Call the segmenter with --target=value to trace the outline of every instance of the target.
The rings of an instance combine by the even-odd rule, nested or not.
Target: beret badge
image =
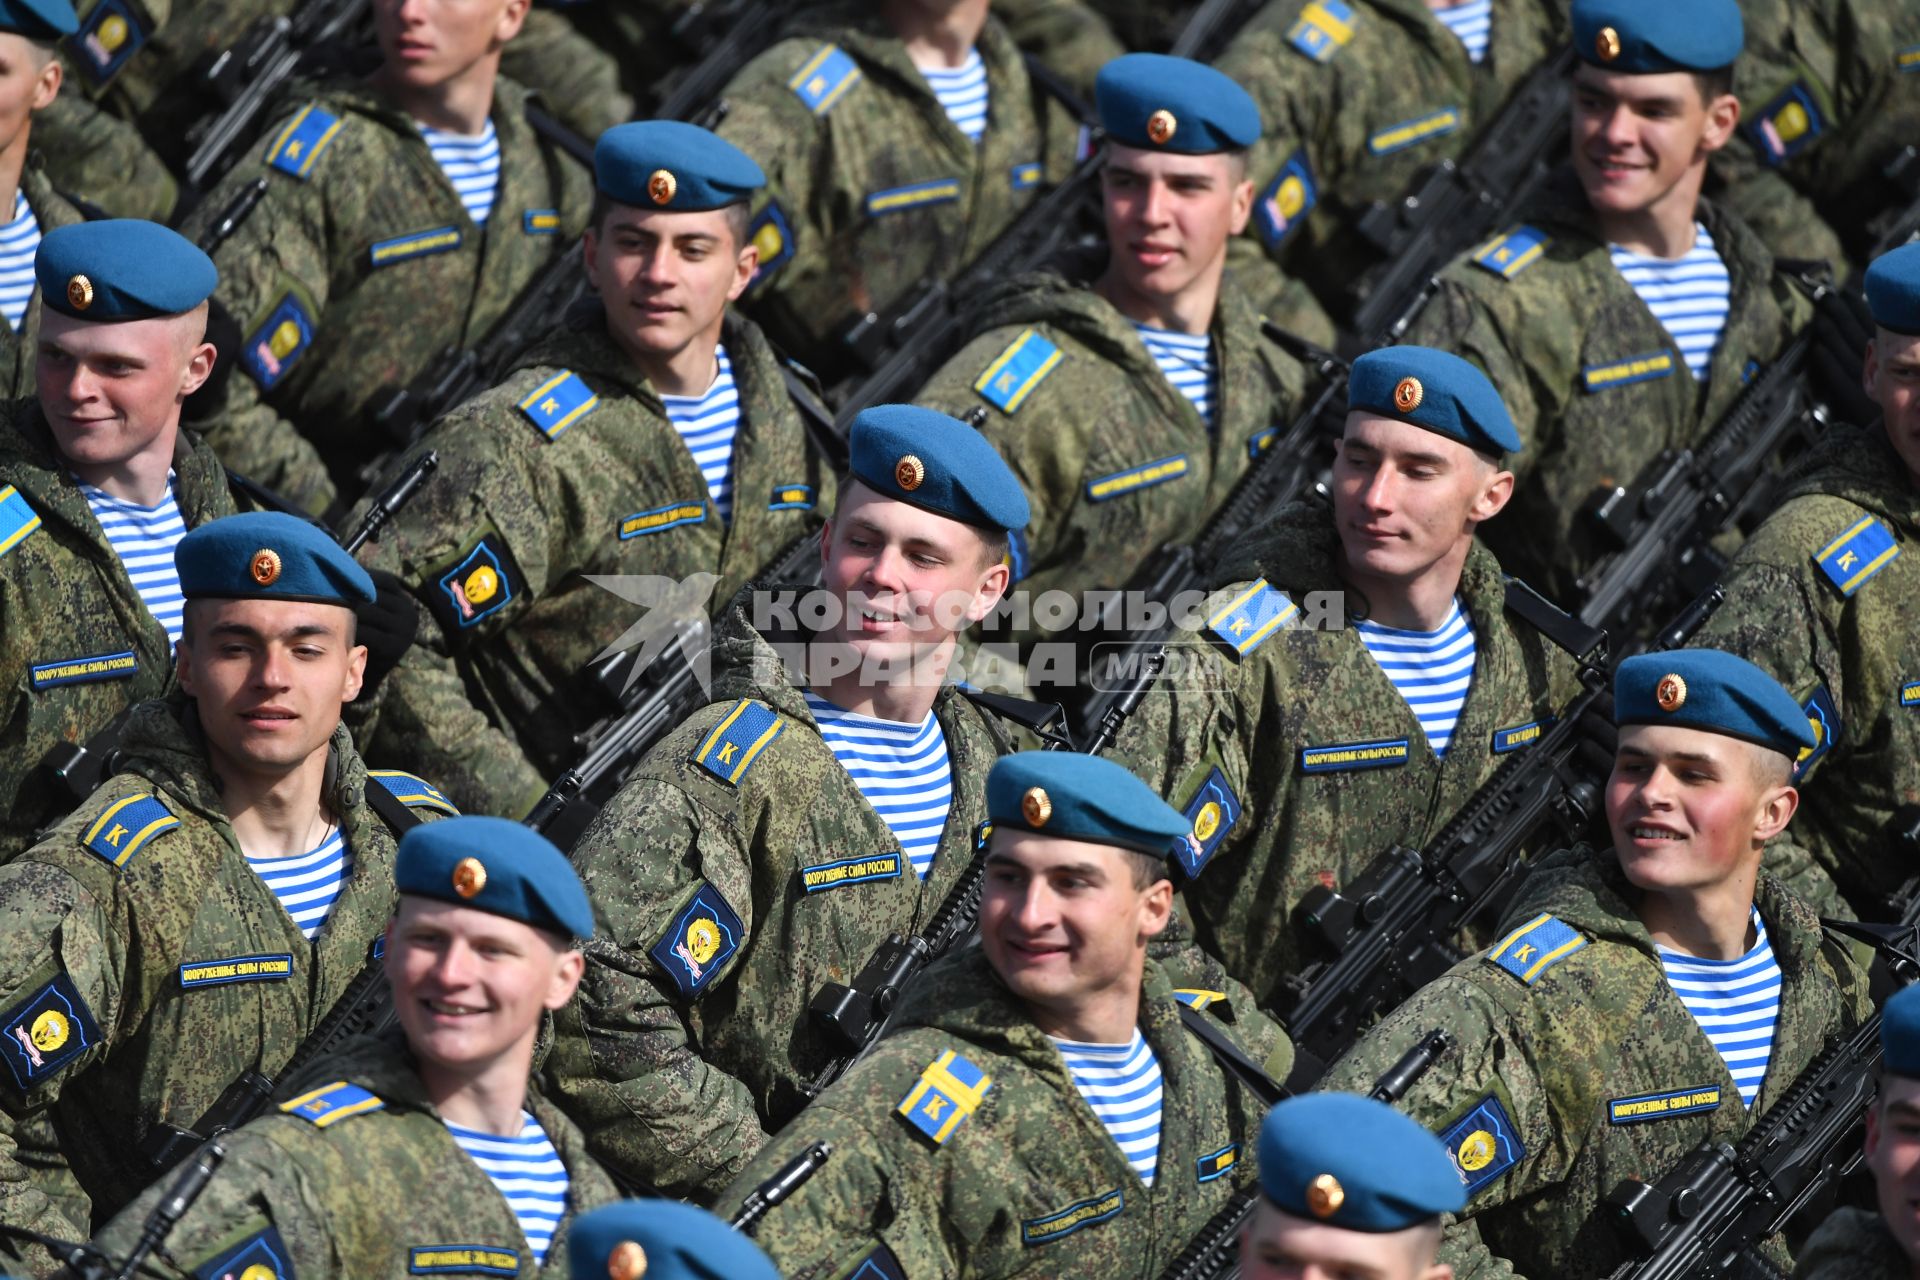
[[[1022,814],[1029,825],[1035,828],[1043,827],[1052,815],[1053,807],[1050,797],[1043,788],[1036,786],[1028,789],[1022,797],[1021,804]]]
[[[88,277],[83,274],[76,274],[69,280],[66,292],[69,305],[76,310],[83,311],[89,308],[94,298],[94,288]]]
[[[1305,1196],[1307,1207],[1317,1217],[1323,1219],[1329,1218],[1341,1208],[1345,1197],[1344,1189],[1336,1177],[1329,1173],[1322,1173],[1309,1182]]]
[[[1150,140],[1157,145],[1164,145],[1176,134],[1178,126],[1177,118],[1169,110],[1159,109],[1151,114],[1146,124],[1146,133]]]
[[[1664,711],[1671,712],[1680,708],[1685,702],[1688,692],[1686,682],[1679,674],[1668,674],[1659,681],[1655,690],[1655,699],[1658,706]]]
[[[454,868],[451,877],[452,888],[463,898],[472,899],[484,889],[488,878],[487,871],[479,859],[470,856],[461,859]]]
[[[648,181],[648,194],[656,205],[665,206],[673,200],[677,192],[677,180],[674,174],[665,169],[658,169],[651,174]]]
[[[926,468],[921,459],[914,455],[909,454],[901,457],[895,467],[894,478],[900,488],[909,492],[917,490],[926,478]]]
[[[270,548],[261,548],[254,553],[249,563],[249,573],[253,580],[262,587],[270,586],[278,580],[282,571],[282,562],[280,556]]]
[[[641,1280],[648,1270],[648,1259],[642,1246],[635,1241],[627,1240],[616,1245],[609,1255],[607,1267],[610,1280]]]
[[[1416,377],[1408,376],[1400,380],[1394,389],[1394,404],[1401,413],[1410,413],[1419,407],[1424,399],[1424,387]]]
[[[1595,52],[1602,63],[1611,63],[1619,58],[1623,48],[1621,39],[1616,29],[1610,26],[1604,26],[1597,32],[1595,40]]]

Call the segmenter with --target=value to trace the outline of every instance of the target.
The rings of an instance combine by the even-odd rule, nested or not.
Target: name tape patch
[[[1610,1100],[1608,1104],[1609,1124],[1624,1125],[1717,1109],[1721,1104],[1722,1094],[1718,1086],[1705,1087],[1642,1095]]]
[[[410,1247],[408,1273],[424,1275],[454,1273],[505,1276],[518,1276],[520,1269],[520,1254],[514,1249],[488,1246],[455,1244]]]
[[[114,653],[59,660],[30,667],[30,680],[32,688],[37,691],[67,685],[128,678],[138,673],[139,663],[133,650]]]
[[[178,968],[178,980],[182,989],[241,983],[290,980],[293,972],[293,956],[289,953],[244,956],[183,963]]]
[[[617,531],[622,541],[665,531],[678,526],[703,523],[706,519],[707,509],[705,502],[682,502],[638,512],[623,519]]]
[[[901,874],[901,855],[897,853],[882,853],[867,857],[853,858],[800,867],[800,873],[803,890],[808,894],[874,880],[897,879]]]
[[[1410,741],[1405,738],[1398,739],[1304,747],[1300,749],[1300,769],[1306,773],[1318,773],[1374,769],[1404,765],[1410,758]]]
[[[1121,1189],[1117,1188],[1101,1195],[1077,1202],[1055,1213],[1021,1222],[1022,1244],[1029,1247],[1051,1242],[1090,1226],[1107,1221],[1119,1215],[1124,1210],[1124,1196]]]

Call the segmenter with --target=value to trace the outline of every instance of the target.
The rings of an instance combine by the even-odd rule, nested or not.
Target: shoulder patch
[[[313,341],[315,326],[311,311],[296,293],[289,289],[274,305],[265,318],[246,340],[240,351],[240,363],[263,390],[271,391],[293,367]]]
[[[137,7],[122,0],[103,0],[75,33],[63,41],[94,88],[103,88],[145,44],[151,36],[149,24]]]
[[[439,789],[415,775],[400,770],[368,770],[369,778],[380,785],[397,800],[411,808],[428,808],[438,810],[452,816],[459,816],[460,811]]]
[[[1446,107],[1406,121],[1391,125],[1372,134],[1367,143],[1370,152],[1376,155],[1392,154],[1438,137],[1442,137],[1457,131],[1461,124],[1461,113],[1457,107]]]
[[[104,811],[87,830],[83,838],[84,848],[117,867],[122,867],[152,839],[179,826],[181,822],[158,797],[149,792],[120,799]]]
[[[1017,412],[1031,393],[1062,361],[1063,355],[1057,347],[1035,329],[1027,328],[990,363],[973,385],[975,391],[1010,417]]]
[[[1022,162],[1012,166],[1009,172],[1009,182],[1012,190],[1021,191],[1030,189],[1038,185],[1044,176],[1044,168],[1039,162]]]
[[[1116,1188],[1101,1195],[1077,1202],[1057,1212],[1033,1219],[1023,1220],[1021,1224],[1021,1243],[1028,1247],[1049,1243],[1087,1227],[1107,1221],[1119,1215],[1124,1210],[1124,1195],[1122,1189]]]
[[[1770,166],[1778,167],[1816,141],[1826,130],[1825,118],[1809,86],[1803,81],[1797,81],[1771,101],[1743,126],[1762,162]]]
[[[1920,710],[1920,681],[1904,683],[1898,693],[1898,701],[1903,708]]]
[[[501,609],[526,591],[525,580],[504,541],[493,531],[481,537],[471,550],[437,578],[437,589],[428,593],[428,603],[451,633],[474,626]]]
[[[20,1088],[27,1089],[61,1069],[100,1039],[99,1026],[71,978],[63,969],[53,979],[0,1016],[0,1051]]]
[[[415,258],[449,252],[458,248],[463,241],[464,235],[460,227],[449,225],[406,234],[376,242],[368,248],[371,267],[380,268]]]
[[[737,786],[760,754],[785,728],[787,721],[764,704],[751,699],[741,699],[720,721],[691,756],[692,761],[723,782]]]
[[[1286,594],[1273,588],[1263,578],[1257,580],[1208,618],[1207,628],[1217,640],[1238,656],[1244,657],[1254,651],[1275,632],[1297,615],[1298,609]]]
[[[274,1226],[269,1225],[240,1243],[213,1256],[191,1273],[195,1280],[228,1280],[235,1277],[243,1277],[247,1280],[298,1280],[290,1253]]]
[[[0,556],[4,556],[39,529],[42,524],[41,518],[15,486],[9,485],[0,489]]]
[[[777,200],[770,200],[750,226],[749,239],[759,252],[754,274],[746,292],[750,294],[780,269],[795,253],[794,239],[789,220]]]
[[[1539,260],[1553,239],[1538,228],[1522,224],[1496,237],[1474,253],[1471,259],[1475,264],[1500,277],[1511,280]]]
[[[1317,203],[1317,189],[1306,152],[1303,147],[1292,155],[1262,195],[1255,208],[1256,227],[1261,238],[1269,250],[1278,250],[1291,236]]]
[[[1842,740],[1843,726],[1835,704],[1824,683],[1816,687],[1812,695],[1802,707],[1816,740],[1814,747],[1801,750],[1795,761],[1792,777],[1796,785],[1806,778],[1820,759]]]
[[[1221,768],[1214,765],[1182,811],[1192,825],[1188,838],[1175,852],[1187,877],[1191,879],[1199,875],[1240,818],[1243,807],[1229,785]]]
[[[517,1249],[471,1244],[437,1244],[409,1247],[407,1272],[414,1275],[467,1274],[514,1277],[520,1274],[520,1255]]]
[[[773,486],[768,504],[768,510],[812,510],[816,504],[815,491],[813,486],[802,483]]]
[[[693,998],[706,988],[739,950],[745,930],[743,922],[719,891],[703,879],[687,902],[675,913],[669,925],[648,953],[675,983],[684,998]]]
[[[1188,457],[1183,453],[1162,458],[1088,481],[1085,487],[1088,499],[1093,502],[1103,502],[1172,481],[1187,475],[1190,469]]]
[[[1172,992],[1175,1001],[1198,1012],[1204,1012],[1214,1004],[1228,1000],[1225,991],[1206,989],[1176,989]]]
[[[265,157],[268,166],[303,181],[307,180],[319,158],[335,139],[344,125],[342,120],[315,104],[307,104],[272,139]]]
[[[1288,42],[1295,50],[1316,63],[1329,63],[1351,39],[1358,20],[1354,10],[1340,0],[1313,0],[1303,11],[1287,35]]]
[[[889,1247],[883,1243],[877,1243],[872,1252],[862,1259],[846,1280],[907,1280],[905,1270]]]
[[[788,86],[816,116],[826,114],[845,93],[861,80],[863,74],[856,62],[836,45],[829,43],[816,50],[788,81]]]
[[[1507,754],[1538,742],[1557,722],[1556,717],[1550,716],[1541,720],[1531,721],[1518,725],[1494,730],[1491,743],[1491,754]]]
[[[279,1110],[323,1129],[352,1116],[385,1110],[384,1101],[364,1088],[341,1080],[316,1089],[280,1104]]]
[[[980,1068],[950,1048],[923,1070],[918,1081],[897,1106],[896,1112],[936,1145],[942,1145],[973,1114],[992,1087],[992,1080]]]
[[[1199,1157],[1196,1163],[1196,1173],[1197,1181],[1203,1184],[1217,1179],[1228,1173],[1237,1165],[1240,1152],[1240,1145],[1236,1143],[1222,1148],[1214,1153]]]
[[[139,672],[139,662],[134,650],[64,659],[33,665],[28,673],[31,686],[36,692],[68,685],[131,678]]]
[[[1487,961],[1506,971],[1527,985],[1534,985],[1546,971],[1587,945],[1586,937],[1549,913],[1542,913],[1512,932],[1486,954]]]
[[[1608,1103],[1608,1119],[1610,1125],[1618,1126],[1717,1109],[1722,1103],[1722,1091],[1718,1086],[1706,1085],[1701,1087],[1612,1099]]]
[[[576,374],[564,369],[537,387],[517,404],[518,410],[550,441],[555,440],[577,422],[594,412],[598,406],[598,397]]]
[[[1590,394],[1626,385],[1668,377],[1674,373],[1677,365],[1673,352],[1663,350],[1584,367],[1582,371],[1582,382],[1585,390]]]
[[[1920,73],[1920,44],[1915,44],[1897,50],[1895,54],[1896,68],[1903,73]]]
[[[1901,550],[1888,528],[1874,515],[1866,515],[1813,555],[1815,563],[1844,597],[1850,597],[1901,554]]]
[[[1472,1196],[1496,1178],[1525,1159],[1526,1149],[1499,1099],[1490,1093],[1463,1116],[1439,1135],[1460,1174],[1468,1196]]]

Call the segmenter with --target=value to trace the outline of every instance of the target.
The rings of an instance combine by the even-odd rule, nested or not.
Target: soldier
[[[1052,274],[1014,278],[981,305],[978,333],[916,398],[958,416],[985,418],[983,430],[1019,475],[1035,515],[1029,534],[1016,543],[1014,564],[1030,597],[1050,590],[1122,587],[1157,548],[1192,536],[1301,409],[1307,371],[1263,335],[1258,311],[1224,276],[1227,240],[1246,222],[1251,199],[1244,151],[1260,137],[1260,113],[1245,91],[1212,67],[1156,54],[1130,54],[1100,72],[1097,98],[1107,149],[1101,184],[1110,258],[1090,288]]]
[[[216,354],[203,335],[216,272],[207,256],[170,229],[139,221],[101,221],[48,230],[36,251],[35,277],[43,311],[31,357],[37,372],[38,398],[13,402],[13,429],[0,433],[0,650],[15,678],[0,695],[0,860],[25,849],[40,826],[64,810],[54,785],[32,773],[55,747],[85,744],[127,707],[171,690],[173,647],[181,632],[182,603],[172,564],[172,548],[188,530],[235,511],[226,476],[210,449],[181,427],[181,405],[207,378]]]
[[[505,315],[533,276],[567,247],[585,226],[591,179],[582,167],[528,123],[526,91],[496,74],[502,48],[518,29],[529,0],[498,0],[449,6],[395,3],[375,5],[375,24],[384,60],[367,81],[335,81],[271,126],[256,156],[233,169],[186,223],[189,235],[205,231],[246,185],[266,178],[266,195],[215,254],[225,266],[218,301],[236,318],[244,335],[238,376],[228,386],[229,410],[206,437],[227,464],[314,512],[359,496],[361,465],[395,444],[375,427],[372,409],[383,393],[410,381],[445,347],[475,345]]]
[[[789,392],[788,371],[754,324],[729,310],[755,269],[756,249],[744,238],[748,200],[764,179],[751,158],[703,129],[667,120],[616,126],[595,147],[599,203],[584,242],[586,271],[599,300],[517,358],[508,379],[438,422],[415,447],[441,455],[434,485],[398,515],[364,559],[393,569],[416,587],[426,636],[382,689],[376,728],[355,730],[373,758],[403,758],[432,774],[461,807],[521,815],[572,760],[575,736],[615,708],[590,680],[587,665],[627,627],[629,608],[589,575],[718,575],[715,609],[801,537],[815,535],[835,484]]]
[[[1434,1261],[1441,1237],[1441,1214],[1458,1213],[1466,1203],[1458,1171],[1433,1135],[1384,1103],[1348,1094],[1322,1093],[1287,1099],[1272,1109],[1262,1123],[1258,1151],[1261,1196],[1240,1240],[1240,1274],[1248,1280],[1304,1280],[1355,1275],[1374,1280],[1452,1280],[1452,1268]]]
[[[1350,326],[1357,303],[1356,286],[1381,255],[1360,233],[1360,219],[1372,203],[1396,204],[1429,166],[1464,155],[1534,68],[1562,47],[1569,34],[1562,0],[1268,0],[1218,60],[1219,67],[1249,89],[1267,121],[1268,135],[1252,150],[1251,171],[1257,189],[1249,233],[1233,244],[1233,267],[1262,304],[1281,291],[1285,279],[1305,282],[1338,322]]]
[[[884,316],[976,258],[1046,186],[1064,180],[1075,164],[1077,121],[1031,77],[1009,35],[988,12],[988,0],[940,0],[933,4],[840,2],[794,16],[779,41],[749,64],[723,91],[730,111],[719,131],[757,159],[771,177],[766,200],[756,208],[752,234],[761,254],[749,297],[754,313],[775,340],[833,381],[850,369],[840,337],[868,312]]]
[[[1865,360],[1864,387],[1883,412],[1883,428],[1835,428],[1805,459],[1773,513],[1740,551],[1723,579],[1728,598],[1701,630],[1701,643],[1713,643],[1752,660],[1779,678],[1820,728],[1820,742],[1799,765],[1795,781],[1809,784],[1800,823],[1769,855],[1769,867],[1822,911],[1889,919],[1908,879],[1920,868],[1898,832],[1914,820],[1908,807],[1920,801],[1920,595],[1920,556],[1906,561],[1902,553],[1920,533],[1920,245],[1907,245],[1878,259],[1864,278],[1876,329]]]
[[[178,647],[179,697],[139,705],[128,722],[121,771],[40,843],[0,870],[0,1051],[9,1069],[0,1079],[0,1218],[61,1239],[86,1237],[89,1206],[56,1204],[41,1190],[54,1173],[25,1163],[10,1138],[49,1117],[61,1141],[52,1169],[70,1168],[97,1221],[120,1209],[174,1158],[215,1099],[246,1070],[276,1074],[362,968],[391,910],[393,850],[401,832],[421,821],[415,809],[450,811],[433,787],[406,773],[369,773],[338,719],[359,688],[367,650],[355,643],[354,603],[372,601],[374,584],[330,538],[294,516],[259,512],[212,521],[188,534],[174,551],[185,621]]]
[[[1210,1054],[1207,1039],[1240,1048],[1204,1014],[1183,1013],[1168,975],[1146,952],[1174,912],[1169,860],[1188,837],[1190,823],[1118,764],[1072,752],[1027,752],[999,760],[987,779],[990,834],[979,918],[980,945],[945,957],[924,973],[902,1002],[884,1039],[763,1150],[726,1198],[730,1201],[813,1141],[831,1141],[833,1157],[781,1207],[762,1239],[789,1280],[842,1274],[864,1255],[878,1277],[1157,1276],[1246,1177],[1243,1147],[1256,1133],[1260,1106]]]
[[[1832,1037],[1871,1013],[1866,976],[1843,941],[1825,936],[1815,911],[1759,870],[1764,843],[1787,826],[1799,799],[1789,780],[1793,757],[1813,741],[1805,715],[1785,691],[1751,663],[1717,650],[1695,649],[1648,653],[1621,662],[1613,682],[1620,741],[1604,798],[1613,851],[1577,847],[1549,856],[1526,879],[1493,947],[1459,964],[1383,1020],[1325,1077],[1326,1088],[1363,1088],[1435,1025],[1449,1028],[1461,1043],[1409,1088],[1401,1108],[1439,1133],[1467,1184],[1468,1208],[1448,1230],[1441,1256],[1463,1275],[1607,1275],[1626,1255],[1600,1200],[1623,1178],[1656,1179],[1705,1140],[1734,1142],[1780,1098]]]
[[[1214,577],[1224,585],[1208,598],[1202,635],[1175,650],[1170,672],[1141,704],[1120,740],[1118,752],[1190,816],[1199,842],[1185,863],[1187,900],[1201,944],[1269,1006],[1281,981],[1317,956],[1292,910],[1315,884],[1339,887],[1394,844],[1420,848],[1512,752],[1524,749],[1576,690],[1572,663],[1541,628],[1555,615],[1522,587],[1509,590],[1499,564],[1474,533],[1505,506],[1514,480],[1504,460],[1520,448],[1520,437],[1492,384],[1464,360],[1430,349],[1393,346],[1359,358],[1351,371],[1348,415],[1332,474],[1332,512],[1312,499],[1285,507],[1261,534],[1229,552]]]
[[[1572,10],[1575,54],[1572,167],[1580,189],[1554,192],[1520,224],[1444,270],[1439,293],[1415,323],[1407,339],[1457,351],[1484,367],[1506,396],[1527,447],[1519,464],[1511,517],[1487,536],[1503,565],[1567,607],[1577,606],[1575,581],[1610,544],[1586,505],[1601,491],[1628,485],[1664,448],[1687,448],[1721,418],[1757,365],[1771,360],[1812,315],[1808,302],[1776,271],[1768,250],[1736,219],[1698,199],[1709,155],[1730,143],[1741,113],[1729,81],[1741,47],[1741,16],[1734,0],[1675,5],[1664,0],[1576,0]]]
[[[1912,1186],[1920,1165],[1920,988],[1909,987],[1892,995],[1884,1005],[1881,1032],[1882,1055],[1876,1099],[1866,1115],[1865,1160],[1877,1183],[1877,1212],[1857,1207],[1839,1207],[1809,1238],[1797,1258],[1794,1280],[1911,1280],[1920,1270],[1920,1202]]]
[[[601,1207],[577,1218],[568,1245],[571,1280],[720,1280],[782,1280],[764,1253],[745,1233],[736,1231],[710,1213],[691,1205],[657,1199],[628,1201]]]
[[[166,1265],[147,1264],[168,1279],[257,1275],[312,1280],[390,1280],[445,1273],[555,1279],[568,1275],[569,1229],[580,1214],[618,1198],[608,1176],[587,1155],[581,1133],[529,1086],[535,1043],[546,1014],[570,1000],[582,972],[579,942],[591,935],[594,921],[586,893],[559,850],[535,832],[504,819],[475,816],[415,828],[402,840],[392,868],[399,900],[385,933],[384,963],[402,1036],[358,1039],[312,1063],[274,1113],[221,1138],[228,1154],[210,1183],[167,1238]],[[135,1201],[102,1230],[95,1244],[112,1257],[125,1256],[168,1188],[161,1184]]]

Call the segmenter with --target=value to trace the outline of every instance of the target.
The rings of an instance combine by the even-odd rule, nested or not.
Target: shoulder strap
[[[1083,124],[1092,124],[1096,118],[1095,113],[1062,75],[1029,52],[1022,51],[1022,59],[1029,78],[1048,95],[1060,103],[1075,120]]]
[[[1290,1090],[1274,1080],[1217,1026],[1203,1014],[1184,1004],[1179,1004],[1178,1012],[1184,1026],[1211,1051],[1223,1067],[1269,1108],[1291,1095]]]
[[[1517,614],[1536,630],[1577,660],[1587,659],[1591,655],[1603,654],[1609,637],[1603,629],[1592,627],[1560,609],[1517,577],[1506,577],[1505,607]]]
[[[844,477],[850,469],[849,443],[839,430],[833,415],[822,402],[802,369],[791,361],[776,353],[775,358],[781,369],[788,396],[798,412],[810,440],[838,477]]]
[[[363,793],[366,802],[397,837],[402,836],[408,831],[422,823],[423,819],[392,793],[389,789],[372,778],[367,778]]]

